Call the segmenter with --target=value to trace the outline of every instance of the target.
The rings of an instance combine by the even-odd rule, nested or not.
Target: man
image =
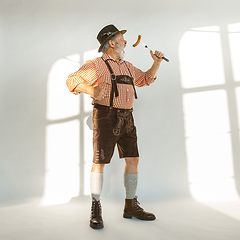
[[[93,99],[93,149],[94,153],[93,162],[90,178],[90,182],[92,201],[90,224],[91,228],[98,229],[103,228],[102,210],[101,209],[100,198],[103,182],[103,173],[105,164],[109,164],[111,160],[116,143],[118,148],[120,158],[125,158],[124,183],[126,194],[125,205],[123,215],[124,218],[130,218],[134,217],[143,220],[153,220],[156,218],[154,214],[146,212],[140,207],[135,195],[137,187],[139,155],[138,151],[136,129],[133,118],[132,111],[134,100],[137,96],[135,89],[135,85],[139,87],[147,86],[154,82],[164,54],[158,51],[150,52],[153,62],[151,67],[148,71],[143,72],[135,67],[130,63],[124,60],[125,48],[127,43],[123,35],[127,30],[120,31],[113,25],[108,25],[101,30],[96,38],[100,44],[98,51],[103,52],[103,56],[86,62],[77,72],[70,74],[67,80],[67,84],[69,91],[75,94],[84,93],[89,94]]]

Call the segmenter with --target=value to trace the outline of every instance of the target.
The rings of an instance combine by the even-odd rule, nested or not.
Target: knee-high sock
[[[103,180],[103,173],[97,173],[91,172],[90,177],[90,187],[92,200],[94,198],[98,201],[100,200],[101,190],[102,192]]]
[[[137,188],[138,178],[138,174],[129,174],[125,173],[124,176],[124,184],[126,192],[126,199],[131,199],[135,198]]]

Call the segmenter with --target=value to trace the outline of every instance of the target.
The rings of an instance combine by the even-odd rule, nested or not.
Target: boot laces
[[[138,197],[137,196],[133,199],[135,199],[135,206],[138,210],[142,210],[143,212],[143,208],[142,208],[138,205],[140,205],[140,203],[137,199]]]
[[[100,201],[98,201],[94,198],[92,202],[92,206],[91,213],[92,211],[92,216],[100,216],[101,214],[101,206]]]

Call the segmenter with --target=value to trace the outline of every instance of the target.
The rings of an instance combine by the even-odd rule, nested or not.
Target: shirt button
[[[129,91],[129,89],[126,90]]]
[[[129,99],[126,100],[129,101]]]

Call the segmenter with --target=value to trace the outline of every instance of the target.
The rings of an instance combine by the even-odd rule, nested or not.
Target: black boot
[[[133,198],[135,199],[125,199],[125,206],[123,216],[125,218],[130,218],[134,217],[141,220],[155,220],[156,218],[154,214],[143,211],[145,210],[138,205],[141,204],[137,201],[137,197]]]
[[[102,212],[101,208],[100,199],[98,202],[94,197],[92,201],[91,214],[90,223],[90,227],[94,229],[100,229],[104,227],[103,222],[102,215],[101,217]]]

